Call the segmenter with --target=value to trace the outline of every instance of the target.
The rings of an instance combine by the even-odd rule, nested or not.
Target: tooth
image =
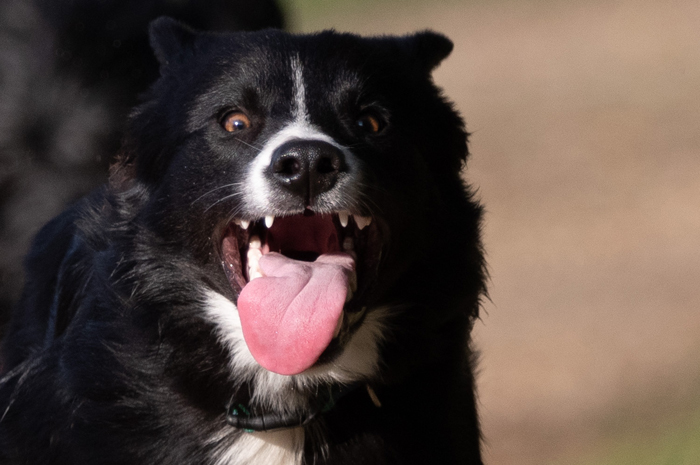
[[[262,255],[262,251],[258,248],[249,248],[248,252],[247,253],[247,257],[249,261],[249,264],[251,264],[251,260],[254,261],[255,266]],[[252,268],[255,269],[255,267]]]
[[[348,286],[346,294],[345,303],[349,302],[352,298],[357,289],[357,283],[356,274],[353,272],[351,276],[349,276],[349,279]]]
[[[273,224],[275,217],[272,215],[267,215],[269,216],[265,216],[265,223],[267,227],[267,228],[271,228],[271,227]]]
[[[262,273],[258,271],[253,271],[249,273],[249,282],[253,280],[258,278],[263,277]]]
[[[367,387],[366,388],[369,396],[372,402],[375,406],[375,407],[380,408],[382,405],[376,393],[370,385],[369,384],[365,386]]]
[[[234,223],[239,226],[241,225],[241,219],[239,218],[234,218]]]
[[[350,295],[350,298],[346,298],[346,302],[347,301],[351,299],[353,293],[357,291],[357,276],[356,272],[353,272],[349,277],[349,290],[348,294]]]
[[[261,247],[249,247],[247,254],[248,276],[250,281],[263,275],[259,267],[259,260],[262,255]],[[259,241],[255,235],[251,241],[252,242],[256,239]]]
[[[245,220],[241,219],[240,222],[240,226],[244,229],[248,229],[250,222],[249,220]]]
[[[364,217],[357,215],[353,215],[355,221],[357,225],[359,230],[363,229],[367,226],[371,224],[372,218],[370,217]]]
[[[261,247],[261,242],[260,238],[256,235],[254,235],[250,238],[249,243],[249,248],[260,249]]]
[[[340,223],[344,229],[348,224],[349,216],[348,212],[344,211],[343,211],[338,212],[338,214]]]
[[[334,338],[338,336],[342,327],[343,319],[344,321],[344,315],[342,312],[338,321],[338,322],[333,335]]]

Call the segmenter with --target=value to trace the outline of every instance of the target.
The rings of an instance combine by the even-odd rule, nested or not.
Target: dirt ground
[[[485,237],[491,271],[490,298],[475,334],[482,353],[479,381],[482,420],[487,441],[487,464],[574,463],[572,459],[599,446],[614,429],[644,430],[671,421],[700,400],[700,130],[700,3],[695,0],[602,2],[481,0],[477,1],[360,3],[342,11],[326,9],[311,16],[297,15],[297,28],[308,31],[324,27],[368,33],[403,33],[428,27],[446,33],[455,43],[455,51],[434,76],[457,105],[473,133],[471,147],[473,154],[466,178],[477,187],[487,210]]]

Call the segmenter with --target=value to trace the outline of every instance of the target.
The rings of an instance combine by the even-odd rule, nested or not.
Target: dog
[[[27,252],[31,239],[43,225],[72,203],[106,181],[108,164],[119,148],[127,115],[137,101],[137,95],[145,91],[158,76],[158,64],[148,45],[148,24],[159,16],[166,15],[182,20],[195,27],[210,30],[251,30],[285,26],[282,13],[273,0],[5,0],[0,3],[0,338],[12,308],[19,298],[22,287],[22,258]]]
[[[431,72],[452,50],[451,40],[427,30],[408,36],[363,37],[331,31],[298,36],[275,30],[229,33],[202,33],[169,18],[160,18],[151,25],[150,40],[160,66],[160,76],[130,116],[124,142],[106,184],[48,223],[36,237],[26,263],[27,283],[3,344],[4,373],[0,382],[0,463],[13,464],[482,464],[470,334],[485,288],[485,268],[480,236],[481,208],[460,175],[468,157],[467,134],[461,117],[432,81]]]

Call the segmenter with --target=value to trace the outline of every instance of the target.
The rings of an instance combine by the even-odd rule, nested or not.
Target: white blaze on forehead
[[[291,75],[293,82],[294,114],[294,122],[309,122],[308,112],[306,106],[306,100],[305,87],[303,79],[303,70],[301,62],[297,54],[291,58],[290,62],[292,71]]]
[[[269,184],[269,180],[265,173],[269,168],[272,160],[272,156],[276,149],[287,142],[294,140],[312,140],[326,142],[337,148],[343,153],[350,173],[359,173],[359,164],[352,152],[312,123],[306,103],[306,87],[304,81],[303,65],[298,55],[290,57],[289,69],[292,85],[292,96],[290,120],[284,125],[263,144],[262,148],[249,167],[243,191],[244,211],[254,219],[261,218],[267,215],[273,215],[286,213],[276,211],[270,206],[274,204],[275,191]],[[356,193],[356,186],[349,190]]]

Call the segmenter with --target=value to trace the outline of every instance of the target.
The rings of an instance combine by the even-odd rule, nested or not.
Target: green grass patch
[[[620,430],[616,433],[611,433],[605,443],[603,450],[575,463],[580,465],[700,465],[700,408],[676,421],[666,422],[662,425],[649,425],[643,428],[636,427],[634,432]],[[567,465],[572,462],[567,461]]]

